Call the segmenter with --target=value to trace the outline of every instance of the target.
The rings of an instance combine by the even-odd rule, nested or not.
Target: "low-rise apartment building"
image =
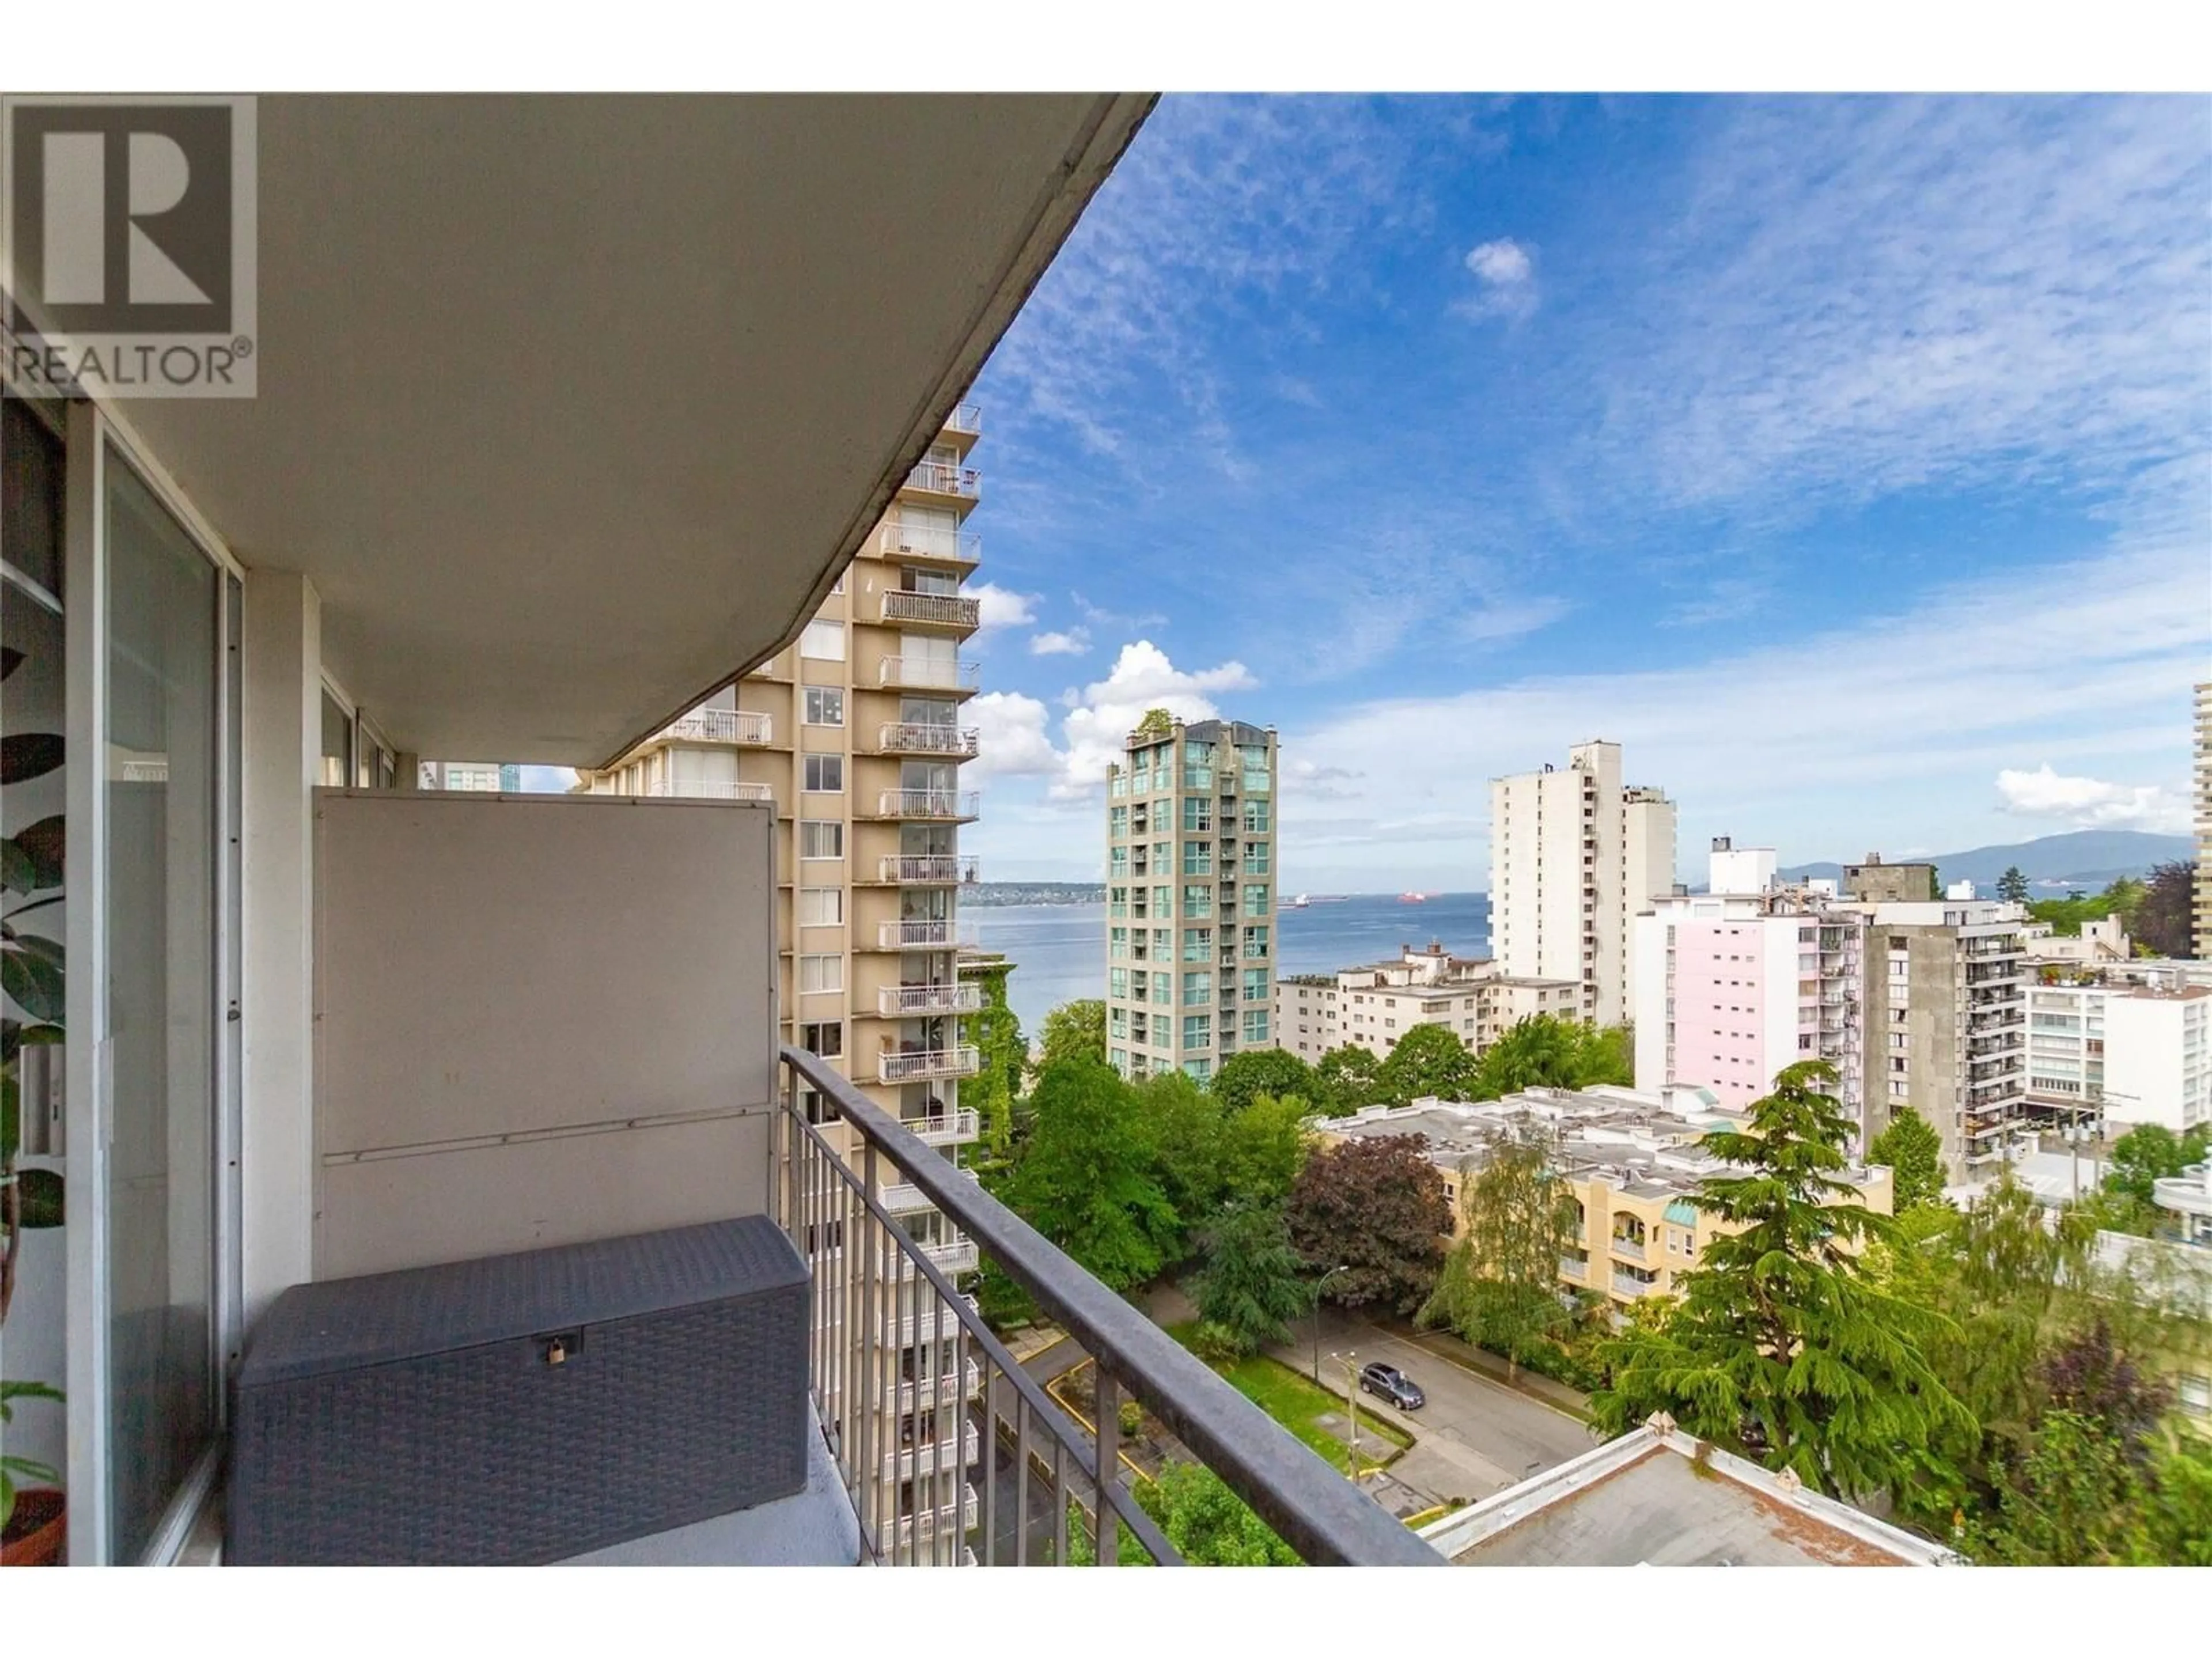
[[[2179,1133],[2212,1120],[2212,988],[2132,983],[2084,973],[2039,981],[2029,989],[2028,1102],[2032,1109],[2093,1117],[2118,1130],[2138,1124],[2158,1124]]]
[[[1322,1144],[1406,1134],[1418,1137],[1444,1178],[1454,1215],[1454,1237],[1465,1231],[1465,1191],[1501,1140],[1541,1136],[1553,1147],[1553,1166],[1571,1191],[1577,1206],[1577,1234],[1559,1263],[1562,1289],[1603,1294],[1621,1312],[1642,1297],[1674,1292],[1680,1274],[1696,1266],[1706,1244],[1725,1224],[1698,1209],[1693,1202],[1702,1180],[1728,1168],[1698,1144],[1711,1129],[1740,1124],[1741,1117],[1722,1110],[1709,1091],[1683,1087],[1653,1091],[1599,1086],[1580,1091],[1529,1090],[1494,1102],[1470,1103],[1425,1099],[1401,1108],[1374,1106],[1349,1117],[1316,1124]],[[1876,1167],[1846,1170],[1858,1202],[1884,1215],[1894,1207],[1890,1171]]]
[[[1520,1020],[1539,1013],[1579,1019],[1583,998],[1579,981],[1504,975],[1494,959],[1454,957],[1435,940],[1424,950],[1405,945],[1395,959],[1346,968],[1334,975],[1287,975],[1275,983],[1277,1045],[1311,1062],[1334,1047],[1358,1046],[1382,1059],[1406,1033],[1422,1024],[1443,1026],[1478,1055]]]

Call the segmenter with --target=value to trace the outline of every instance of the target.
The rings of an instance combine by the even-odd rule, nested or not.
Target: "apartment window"
[[[1267,915],[1269,912],[1269,888],[1266,883],[1247,884],[1244,890],[1244,911],[1249,915]]]
[[[803,787],[806,791],[818,793],[842,793],[844,787],[843,756],[831,754],[807,754],[803,758]]]
[[[1207,1014],[1188,1015],[1183,1018],[1182,1031],[1182,1046],[1187,1048],[1206,1048],[1211,1045],[1211,1016]]]
[[[802,994],[840,992],[843,989],[843,958],[840,954],[801,955],[799,959],[799,988]]]
[[[801,889],[799,896],[799,923],[803,926],[842,926],[844,921],[844,892],[841,887],[811,887]]]
[[[1262,841],[1248,842],[1243,848],[1243,871],[1248,875],[1267,875],[1271,873],[1270,843]]]
[[[1187,876],[1210,876],[1212,872],[1212,849],[1211,844],[1204,842],[1186,841],[1182,848],[1182,873]]]
[[[1243,829],[1248,833],[1267,833],[1270,827],[1269,803],[1265,799],[1246,799],[1243,805]]]
[[[1182,829],[1189,833],[1210,833],[1212,827],[1212,803],[1209,798],[1186,798],[1183,802]]]
[[[1152,1000],[1156,1003],[1164,1005],[1171,1001],[1171,975],[1167,972],[1162,971],[1152,974]]]
[[[1184,1060],[1182,1070],[1195,1081],[1202,1085],[1207,1082],[1211,1078],[1212,1068],[1211,1060],[1205,1058],[1193,1058]]]
[[[844,852],[844,823],[835,820],[803,820],[799,823],[801,860],[831,860],[842,858]]]
[[[1127,1010],[1120,1006],[1111,1006],[1109,1012],[1109,1034],[1110,1037],[1126,1040],[1127,1036]],[[1121,973],[1126,982],[1126,970],[1115,970]],[[1126,992],[1115,992],[1115,995],[1123,995]]]
[[[845,632],[843,623],[833,621],[816,620],[807,624],[800,637],[799,654],[802,658],[818,660],[844,661],[846,655]]]
[[[1210,971],[1188,973],[1184,978],[1182,990],[1182,1004],[1186,1006],[1203,1006],[1210,1004],[1212,995],[1212,976]]]
[[[1188,884],[1182,888],[1182,914],[1187,920],[1211,915],[1212,902],[1212,889],[1208,884]]]
[[[844,692],[840,689],[820,687],[806,687],[803,695],[803,723],[811,726],[841,727],[844,725]]]
[[[1126,885],[1118,885],[1109,888],[1109,916],[1115,918],[1126,918],[1127,912],[1127,889]]]
[[[1269,995],[1268,977],[1266,969],[1248,969],[1243,970],[1243,1000],[1247,1001],[1264,1000]]]
[[[1109,808],[1109,835],[1117,838],[1127,836],[1128,829],[1128,809],[1125,805]],[[1116,856],[1126,856],[1126,849],[1120,849]]]
[[[1128,948],[1128,929],[1121,927],[1109,927],[1109,956],[1115,958],[1126,957]]]
[[[1127,999],[1128,993],[1129,970],[1125,968],[1114,968],[1109,969],[1109,997],[1119,1000]]]
[[[1268,1036],[1269,1016],[1267,1010],[1255,1008],[1243,1011],[1243,1037],[1247,1043],[1258,1043],[1267,1042]]]
[[[1126,875],[1128,871],[1128,848],[1117,846],[1109,850],[1109,871],[1115,877]]]
[[[1213,950],[1213,931],[1210,928],[1184,928],[1182,939],[1182,960],[1186,962],[1211,962]]]
[[[1268,928],[1265,927],[1247,927],[1243,931],[1243,954],[1247,958],[1264,957],[1268,954]]]
[[[355,744],[355,726],[349,712],[327,688],[322,690],[320,705],[321,765],[317,781],[326,787],[343,787],[351,781]]]
[[[812,1054],[826,1058],[840,1058],[843,1053],[843,1026],[841,1021],[804,1023],[800,1027],[801,1048]]]

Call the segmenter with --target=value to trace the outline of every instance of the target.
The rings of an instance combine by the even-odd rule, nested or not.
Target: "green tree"
[[[1007,981],[1012,963],[994,966],[972,975],[980,984],[983,1006],[966,1021],[968,1041],[978,1049],[981,1063],[977,1075],[960,1086],[960,1104],[977,1112],[978,1137],[975,1163],[981,1170],[1007,1165],[1012,1158],[1016,1100],[1021,1092],[1028,1052],[1019,1024],[1008,1003]]]
[[[2108,1159],[2103,1184],[2105,1190],[2148,1210],[2154,1209],[2154,1182],[2180,1176],[2190,1165],[2204,1161],[2212,1131],[2201,1125],[2179,1136],[2160,1124],[2142,1124],[2128,1131],[2115,1142]]]
[[[1164,707],[1152,707],[1146,712],[1133,732],[1132,736],[1150,739],[1166,738],[1173,734],[1174,718],[1170,711]]]
[[[1089,999],[1070,1001],[1047,1012],[1040,1030],[1039,1071],[1059,1062],[1091,1059],[1103,1063],[1106,1056],[1106,1007],[1103,1000]]]
[[[1165,1466],[1156,1480],[1139,1484],[1136,1492],[1139,1503],[1186,1562],[1194,1565],[1282,1566],[1300,1565],[1298,1557],[1219,1477],[1201,1465],[1174,1460]]]
[[[1939,1429],[1972,1420],[1928,1364],[1923,1346],[1948,1334],[1948,1322],[1893,1295],[1869,1268],[1860,1247],[1885,1235],[1885,1220],[1861,1205],[1843,1174],[1854,1126],[1828,1088],[1838,1076],[1828,1063],[1812,1060],[1784,1069],[1769,1095],[1752,1103],[1745,1128],[1710,1132],[1701,1144],[1733,1171],[1705,1176],[1693,1202],[1724,1226],[1705,1246],[1699,1266],[1680,1277],[1680,1299],[1656,1329],[1632,1329],[1600,1350],[1612,1382],[1592,1397],[1596,1422],[1612,1435],[1663,1408],[1693,1434],[1743,1451],[1832,1495],[1868,1495],[1899,1484],[1917,1468]]]
[[[1893,1208],[1899,1213],[1917,1204],[1941,1202],[1944,1186],[1941,1136],[1927,1121],[1907,1106],[1895,1111],[1889,1124],[1875,1139],[1868,1150],[1869,1163],[1891,1168],[1894,1180]]]
[[[1310,1141],[1304,1125],[1310,1111],[1303,1100],[1261,1094],[1223,1121],[1219,1137],[1218,1189],[1221,1201],[1279,1209],[1285,1203],[1310,1151]]]
[[[1200,1237],[1205,1264],[1189,1282],[1194,1301],[1202,1319],[1226,1332],[1239,1353],[1249,1353],[1267,1345],[1289,1340],[1291,1322],[1305,1311],[1310,1300],[1298,1257],[1291,1247],[1287,1228],[1280,1209],[1233,1204],[1223,1211]]]
[[[1577,1200],[1557,1172],[1552,1146],[1543,1139],[1500,1140],[1490,1148],[1480,1173],[1461,1185],[1467,1234],[1448,1255],[1436,1288],[1417,1317],[1419,1324],[1447,1326],[1469,1343],[1504,1354],[1513,1381],[1520,1365],[1549,1349],[1571,1316],[1558,1285],[1561,1256],[1574,1245],[1577,1220]]]
[[[1376,1079],[1380,1097],[1399,1106],[1426,1096],[1454,1100],[1467,1098],[1474,1082],[1476,1063],[1462,1040],[1446,1025],[1425,1023],[1414,1025],[1400,1037],[1380,1065]]]
[[[2130,931],[2137,942],[2159,957],[2179,959],[2195,957],[2192,926],[2195,871],[2191,862],[2179,860],[2158,864],[2150,869],[2142,897],[2132,917]]]
[[[1312,1068],[1296,1055],[1284,1049],[1240,1050],[1223,1061],[1212,1079],[1210,1092],[1230,1111],[1240,1110],[1257,1096],[1293,1097],[1308,1101],[1316,1100],[1317,1093]]]
[[[1382,1100],[1377,1079],[1381,1061],[1367,1048],[1347,1044],[1326,1052],[1314,1067],[1319,1109],[1331,1116],[1347,1116]]]
[[[1112,1289],[1124,1291],[1155,1278],[1178,1239],[1179,1218],[1153,1176],[1153,1151],[1136,1094],[1101,1060],[1082,1059],[1054,1062],[1043,1067],[1032,1097],[1034,1121],[1022,1159],[1008,1186],[1007,1202],[1037,1230]]]
[[[1419,1136],[1386,1136],[1352,1139],[1313,1152],[1294,1182],[1285,1212],[1293,1246],[1312,1273],[1345,1267],[1328,1280],[1328,1298],[1347,1308],[1377,1303],[1407,1315],[1419,1308],[1433,1288],[1452,1219],[1442,1176],[1427,1157]]]
[[[1929,869],[1929,889],[1927,898],[1931,901],[1940,901],[1944,896],[1938,867],[1930,865]]]
[[[2008,866],[1996,882],[1996,895],[2000,900],[2025,904],[2029,896],[2029,881],[2017,865]]]
[[[1626,1086],[1634,1083],[1632,1033],[1627,1025],[1598,1028],[1572,1018],[1540,1014],[1523,1018],[1502,1035],[1482,1055],[1473,1081],[1474,1100],[1496,1099],[1533,1087],[1579,1089],[1605,1083]]]
[[[2045,1414],[2000,1491],[1996,1516],[1969,1527],[1968,1552],[1977,1559],[2004,1565],[2114,1565],[2130,1560],[2140,1545],[2132,1528],[2146,1498],[2140,1473],[2098,1420],[2063,1408]]]
[[[2130,877],[2118,878],[2100,893],[2094,896],[2072,890],[2063,898],[2031,901],[2027,907],[2032,918],[2050,924],[2057,935],[2078,937],[2085,922],[2117,915],[2131,933],[2136,932],[2139,916],[2149,890],[2142,881]]]

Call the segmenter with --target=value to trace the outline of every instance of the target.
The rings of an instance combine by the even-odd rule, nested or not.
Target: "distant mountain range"
[[[1943,884],[1964,879],[1974,882],[1979,892],[1989,895],[2005,870],[2016,866],[2034,885],[2099,889],[2122,877],[2142,877],[2155,864],[2193,859],[2194,844],[2189,836],[2120,830],[2085,830],[2042,837],[2019,843],[1984,847],[1917,860],[1893,858],[1887,862],[1933,862]],[[1820,862],[1785,869],[1779,873],[1792,878],[1840,878],[1843,866],[1832,862]]]

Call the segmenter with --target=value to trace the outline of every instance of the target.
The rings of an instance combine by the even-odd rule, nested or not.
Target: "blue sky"
[[[1284,884],[1323,891],[1486,886],[1487,781],[1600,735],[1624,742],[1629,774],[1675,795],[1686,849],[1719,832],[1781,848],[1784,861],[1956,848],[2087,826],[2186,830],[2191,690],[2212,653],[2212,105],[2171,99],[1165,99],[981,376],[982,696],[984,819],[967,835],[993,878],[1095,878],[1103,860],[1103,765],[1146,705],[1274,723],[1282,732]]]

